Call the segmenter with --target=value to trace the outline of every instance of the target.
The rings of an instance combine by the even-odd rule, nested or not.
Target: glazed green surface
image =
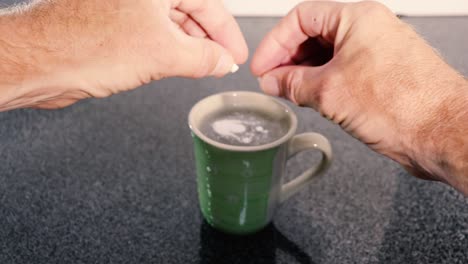
[[[198,191],[201,210],[206,221],[214,227],[226,232],[238,234],[250,233],[259,230],[269,222],[268,215],[270,195],[272,188],[273,162],[279,147],[267,150],[254,152],[237,152],[220,149],[206,143],[194,135]]]

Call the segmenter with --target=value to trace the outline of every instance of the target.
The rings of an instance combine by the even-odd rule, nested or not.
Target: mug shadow
[[[231,235],[223,233],[213,228],[204,220],[200,228],[200,239],[201,247],[199,252],[200,264],[239,263],[276,263],[276,252],[280,250],[295,259],[297,263],[306,264],[314,264],[310,256],[300,249],[300,247],[286,237],[272,224],[270,224],[262,230],[252,235],[240,236]]]

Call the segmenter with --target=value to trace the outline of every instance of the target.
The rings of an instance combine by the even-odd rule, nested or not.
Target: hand
[[[247,59],[248,51],[244,38],[235,20],[223,6],[221,0],[146,0],[142,1],[124,0],[75,0],[43,1],[39,0],[20,12],[7,12],[0,17],[0,58],[6,58],[0,68],[9,73],[3,77],[0,73],[0,89],[3,79],[7,79],[9,87],[0,101],[0,110],[22,107],[57,108],[69,105],[80,99],[90,97],[104,97],[142,85],[151,81],[173,76],[180,76],[197,78],[207,76],[223,76]]]
[[[293,10],[264,38],[254,56],[251,67],[252,72],[259,77],[260,85],[266,93],[287,98],[299,105],[312,107],[373,149],[399,162],[418,177],[444,181],[468,194],[468,120],[468,88],[465,80],[445,63],[427,43],[383,5],[373,2],[364,2],[349,4],[313,1],[302,3]]]

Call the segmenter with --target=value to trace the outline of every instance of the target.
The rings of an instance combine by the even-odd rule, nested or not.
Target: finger
[[[235,19],[225,8],[220,0],[177,0],[174,6],[179,10],[189,15],[201,26],[211,39],[217,42],[231,53],[237,64],[242,64],[247,60],[248,50],[246,42]]]
[[[283,97],[299,105],[304,105],[312,107],[316,109],[318,108],[317,102],[320,97],[322,83],[321,79],[323,75],[324,67],[313,67],[298,65],[293,66],[286,66],[278,68],[268,72],[259,79],[260,86],[264,92],[270,95]]]
[[[319,37],[330,43],[334,43],[336,34],[340,20],[340,12],[345,4],[334,2],[321,2],[309,1],[298,5],[269,32],[260,44],[255,53],[252,61],[251,68],[253,74],[259,76],[272,69],[277,67],[286,61],[289,61],[294,54],[296,54],[301,44],[311,37]]]
[[[223,47],[219,44],[209,39],[196,38],[188,36],[182,33],[178,36],[179,41],[178,45],[181,45],[177,48],[178,54],[177,53],[178,60],[182,62],[178,65],[179,70],[178,75],[186,77],[199,78],[207,76],[215,76],[220,77],[230,72],[235,72],[238,68],[231,54]]]
[[[189,35],[195,37],[203,38],[207,37],[207,35],[205,31],[192,19],[186,14],[175,9],[170,10],[170,16],[171,20],[175,22],[178,26],[179,25],[182,30]]]

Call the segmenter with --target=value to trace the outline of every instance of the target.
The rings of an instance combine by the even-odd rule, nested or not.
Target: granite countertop
[[[293,107],[299,118],[299,131],[319,131],[331,140],[335,153],[335,162],[325,176],[285,203],[279,210],[272,225],[257,234],[245,237],[234,237],[219,233],[204,224],[198,206],[191,138],[187,124],[187,115],[193,103],[213,93],[232,90],[258,90],[255,78],[250,75],[246,65],[238,73],[222,79],[206,79],[202,80],[172,79],[155,82],[134,91],[99,100],[87,100],[59,111],[19,110],[0,114],[0,263],[233,263],[468,263],[468,199],[443,184],[415,179],[390,160],[376,154],[309,109]],[[458,70],[468,76],[468,17],[454,18],[405,18]],[[261,38],[279,20],[271,18],[243,18],[239,20],[252,53]],[[319,156],[314,153],[302,153],[288,164],[289,175],[298,174]]]

